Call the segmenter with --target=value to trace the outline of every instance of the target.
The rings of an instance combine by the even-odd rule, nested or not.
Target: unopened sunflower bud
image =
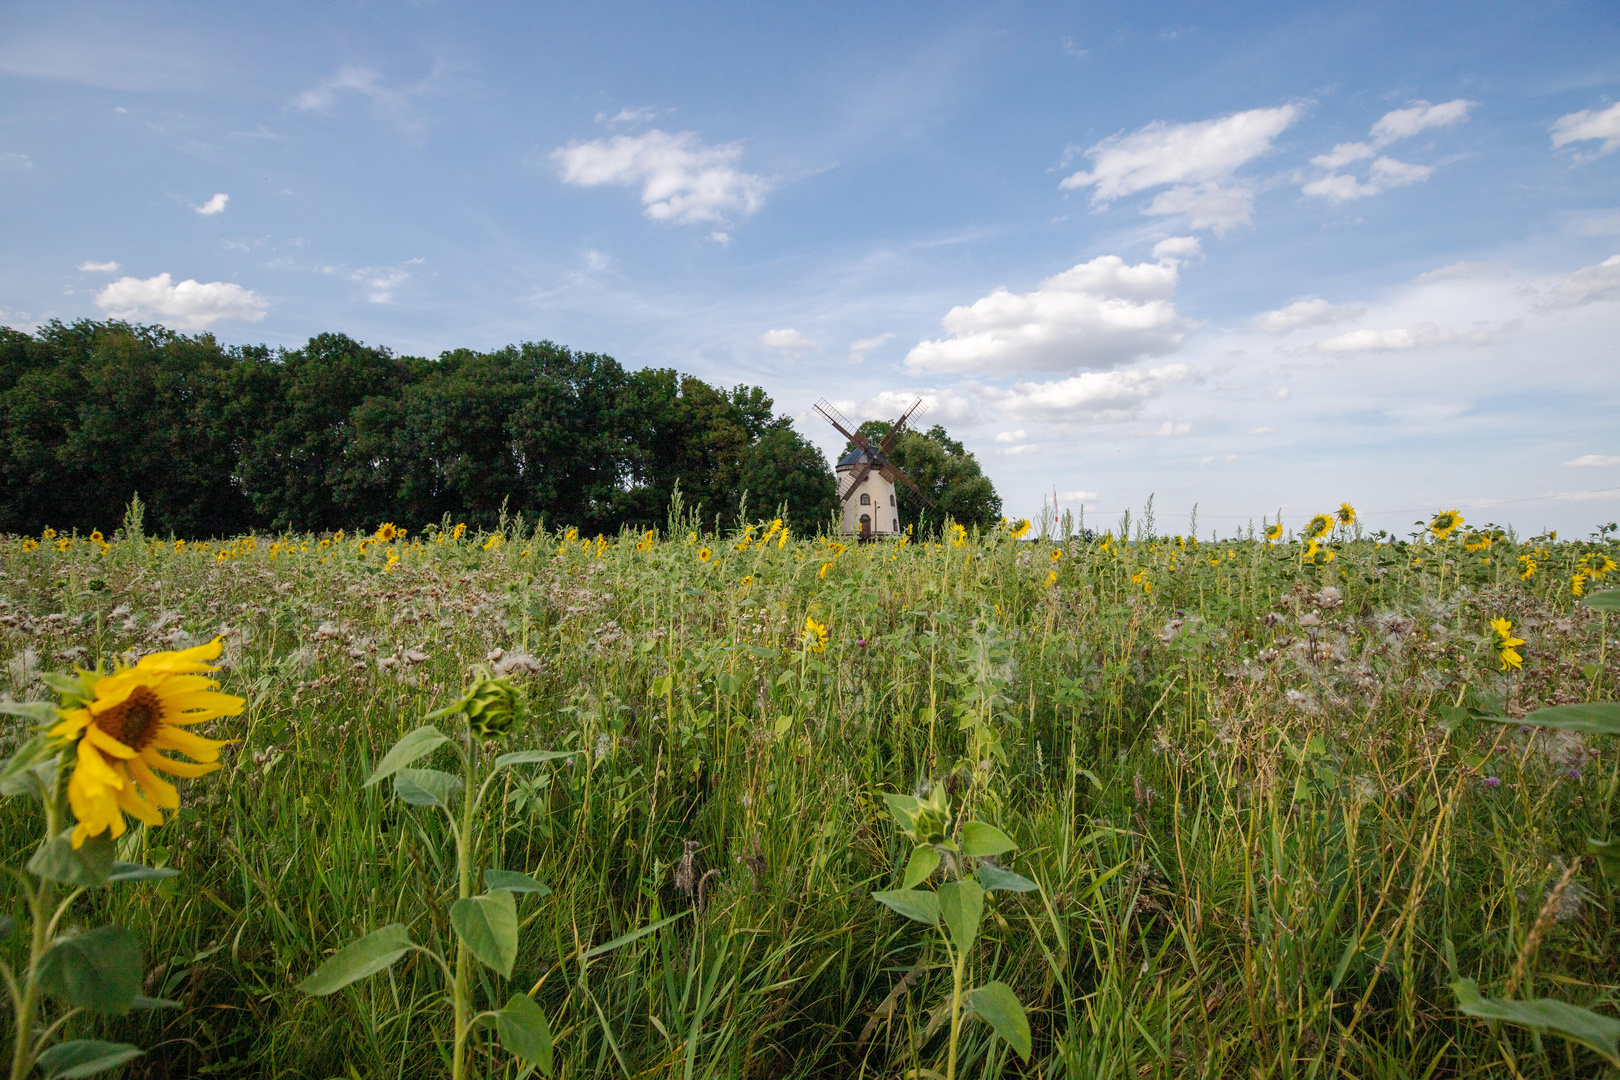
[[[460,712],[464,716],[472,734],[479,739],[493,739],[502,737],[509,732],[517,716],[516,694],[507,679],[495,677],[483,664],[474,668],[474,680],[461,699],[446,712]]]

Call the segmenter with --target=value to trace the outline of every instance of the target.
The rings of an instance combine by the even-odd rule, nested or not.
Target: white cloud
[[[1211,183],[1198,185],[1180,185],[1158,194],[1142,213],[1155,216],[1187,214],[1189,227],[1195,229],[1210,228],[1219,235],[1240,224],[1247,224],[1252,220],[1253,192],[1242,185],[1225,186]]]
[[[863,362],[866,353],[877,349],[894,339],[896,335],[890,331],[875,336],[861,339],[851,342],[849,346],[850,353],[848,358],[853,362]]]
[[[98,262],[92,261],[86,261],[78,266],[78,270],[86,272],[109,273],[116,272],[121,265],[115,261]]]
[[[1566,466],[1579,467],[1609,467],[1620,466],[1620,456],[1613,456],[1593,454],[1586,454],[1561,464]]]
[[[1413,280],[1420,282],[1467,279],[1480,276],[1486,273],[1503,270],[1502,264],[1482,262],[1458,262],[1420,274]]]
[[[1256,109],[1202,122],[1170,124],[1158,120],[1131,134],[1110,136],[1087,149],[1084,154],[1093,161],[1091,170],[1073,173],[1059,185],[1066,190],[1094,185],[1093,203],[1105,203],[1135,192],[1167,184],[1199,184],[1221,180],[1271,148],[1272,141],[1296,120],[1300,110],[1294,104],[1277,107]]]
[[[1572,307],[1603,300],[1620,299],[1620,255],[1615,255],[1598,264],[1582,268],[1569,275],[1553,287],[1550,305],[1557,307]]]
[[[624,107],[611,116],[604,113],[596,113],[595,120],[611,128],[642,123],[655,119],[660,114],[660,110],[649,107]]]
[[[1177,423],[1167,419],[1161,425],[1154,434],[1161,436],[1177,436],[1189,433],[1192,428],[1191,422],[1183,422]]]
[[[1417,101],[1407,108],[1388,112],[1373,125],[1369,132],[1378,147],[1396,141],[1410,137],[1428,129],[1447,126],[1466,121],[1469,109],[1476,103],[1463,99],[1432,105],[1426,101]]]
[[[1385,156],[1377,156],[1370,167],[1367,182],[1336,171],[1356,162],[1375,157],[1379,149],[1428,129],[1447,126],[1465,121],[1473,102],[1458,99],[1438,105],[1417,100],[1410,107],[1385,113],[1370,129],[1371,142],[1337,143],[1329,153],[1314,156],[1310,162],[1327,173],[1302,185],[1305,195],[1329,199],[1336,204],[1377,195],[1385,190],[1427,180],[1433,171],[1432,167],[1407,163]]]
[[[1020,456],[1039,452],[1041,448],[1039,444],[1025,444],[1008,447],[1001,451],[1004,455],[1011,456]]]
[[[1327,198],[1333,202],[1338,203],[1379,194],[1382,189],[1375,184],[1363,183],[1352,176],[1341,174],[1331,174],[1306,183],[1302,187],[1303,193],[1310,196]]]
[[[814,343],[806,338],[799,330],[791,328],[768,330],[759,336],[759,341],[765,346],[796,354],[814,347]]]
[[[291,104],[294,109],[307,112],[331,113],[341,96],[352,94],[366,99],[380,116],[394,124],[409,135],[418,136],[422,133],[422,125],[415,115],[410,99],[425,90],[432,82],[431,78],[415,88],[401,90],[385,85],[377,71],[362,66],[347,66],[340,69],[334,76],[299,94]]]
[[[981,387],[980,396],[997,407],[1005,414],[1016,418],[1085,422],[1118,422],[1131,419],[1142,405],[1177,384],[1194,377],[1195,370],[1189,364],[1173,364],[1158,368],[1108,372],[1089,372],[1066,379],[1041,383],[1023,382],[1006,391]]]
[[[204,204],[192,207],[198,214],[206,216],[217,215],[225,210],[229,199],[228,193],[216,193]]]
[[[995,437],[995,441],[999,443],[1017,443],[1027,437],[1027,430],[1020,428],[1013,431],[1009,431],[998,433]]]
[[[673,222],[724,221],[733,215],[748,216],[761,208],[772,183],[765,177],[742,172],[733,167],[742,154],[741,143],[705,145],[693,131],[670,133],[655,129],[638,136],[618,135],[610,139],[571,144],[553,151],[551,159],[565,183],[582,187],[605,185],[642,186],[641,197],[648,219]]]
[[[1398,187],[1427,180],[1433,171],[1433,167],[1406,163],[1386,156],[1381,156],[1373,162],[1370,171],[1372,183],[1389,187]]]
[[[1260,426],[1249,430],[1248,434],[1256,436],[1261,436],[1275,433],[1275,429],[1270,427]]]
[[[343,277],[363,284],[368,289],[367,298],[370,302],[382,304],[392,303],[394,290],[399,285],[411,277],[411,273],[404,268],[424,263],[423,258],[417,257],[391,267],[364,267],[352,270],[326,265],[315,267],[319,272]]]
[[[955,423],[970,423],[974,421],[976,412],[972,401],[950,390],[921,389],[884,391],[844,411],[852,411],[862,416],[892,420],[903,414],[919,397],[923,402],[923,415],[912,417],[925,423],[944,421]]]
[[[1274,397],[1279,400],[1284,400],[1290,398],[1290,389],[1287,387],[1282,387],[1277,390]]]
[[[27,154],[11,151],[0,153],[0,168],[13,168],[32,169],[34,165],[33,161]]]
[[[1187,324],[1169,300],[1177,284],[1177,266],[1173,260],[1129,265],[1117,256],[1101,256],[1045,280],[1030,294],[1013,294],[1003,286],[969,306],[956,306],[941,321],[950,338],[922,341],[908,352],[904,363],[912,371],[961,372],[1065,371],[1107,368],[1139,357],[1164,355],[1180,347]]]
[[[1162,240],[1155,244],[1151,253],[1155,259],[1190,259],[1202,255],[1201,241],[1196,237],[1188,236],[1186,237],[1173,237]]]
[[[1620,148],[1620,102],[1604,110],[1583,110],[1564,115],[1557,120],[1550,129],[1553,149],[1559,149],[1572,143],[1599,140],[1604,140],[1594,156],[1610,153]]]
[[[709,239],[724,247],[728,247],[732,241],[731,235],[728,232],[716,230],[709,234]]]
[[[1455,333],[1430,322],[1426,322],[1404,328],[1355,330],[1318,342],[1312,347],[1312,351],[1325,353],[1399,351],[1442,344],[1455,340]]]
[[[1058,498],[1060,502],[1083,502],[1089,500],[1093,500],[1099,497],[1098,492],[1077,490],[1077,491],[1060,492]]]
[[[1320,298],[1298,301],[1283,308],[1265,313],[1254,320],[1254,328],[1267,333],[1282,333],[1305,327],[1331,324],[1361,317],[1366,311],[1365,307],[1354,305],[1336,305]]]
[[[170,274],[162,273],[144,280],[126,276],[106,286],[95,296],[95,302],[113,318],[122,319],[157,317],[183,330],[201,330],[221,320],[258,321],[265,317],[267,305],[260,295],[235,284],[220,282],[201,283],[190,279],[173,284]]]
[[[1335,145],[1331,152],[1311,158],[1311,164],[1328,171],[1333,171],[1358,161],[1373,157],[1376,151],[1370,144],[1362,142],[1352,142]]]

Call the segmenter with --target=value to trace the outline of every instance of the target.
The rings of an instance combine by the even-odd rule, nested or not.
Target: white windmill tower
[[[927,410],[920,397],[891,427],[878,443],[874,443],[824,398],[813,407],[855,446],[839,460],[835,470],[838,475],[838,490],[842,506],[841,533],[866,540],[900,533],[895,485],[897,481],[905,484],[928,506],[936,505],[888,456],[910,419]]]

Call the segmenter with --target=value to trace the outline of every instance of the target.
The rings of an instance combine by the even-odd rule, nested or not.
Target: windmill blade
[[[853,469],[850,475],[851,481],[849,486],[841,497],[844,502],[850,499],[873,468],[872,462],[864,457]]]
[[[891,480],[898,479],[908,486],[917,496],[920,500],[930,507],[936,507],[936,503],[926,494],[922,490],[899,466],[889,463],[886,471],[894,474]]]
[[[813,407],[819,413],[850,442],[863,449],[869,446],[869,440],[832,404],[824,398],[816,402]]]
[[[914,416],[918,416],[927,411],[927,407],[923,400],[919,397],[900,417],[892,426],[881,442],[879,448],[881,454],[887,455],[904,429],[909,419]]]

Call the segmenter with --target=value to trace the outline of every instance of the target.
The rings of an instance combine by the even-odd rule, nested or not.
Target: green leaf
[[[162,868],[152,867],[141,864],[121,861],[114,861],[107,880],[108,884],[131,882],[140,882],[160,880],[177,876],[180,872],[172,868]]]
[[[1518,721],[1503,717],[1487,717],[1498,723],[1519,723],[1597,735],[1620,735],[1620,703],[1602,702],[1594,703],[1557,705],[1537,710]]]
[[[131,1003],[131,1009],[153,1011],[163,1009],[171,1009],[182,1008],[181,1003],[167,999],[155,998],[144,995],[137,995]]]
[[[1620,838],[1612,838],[1608,840],[1599,840],[1588,837],[1586,843],[1588,853],[1595,857],[1603,873],[1612,876],[1620,873]]]
[[[59,741],[41,732],[21,746],[0,768],[0,795],[7,796],[42,793],[46,788],[38,784],[36,769],[54,760],[59,750]],[[4,703],[0,703],[0,712],[12,711]]]
[[[961,846],[964,855],[976,857],[985,857],[998,855],[1016,849],[1016,844],[1000,830],[983,822],[971,821],[963,825]]]
[[[906,889],[872,893],[873,899],[905,917],[930,925],[938,924],[940,915],[940,900],[934,892],[914,889]]]
[[[496,1016],[496,1025],[502,1045],[510,1052],[525,1061],[533,1062],[544,1075],[551,1074],[553,1038],[547,1020],[541,1008],[527,994],[517,994],[512,997],[504,1008]]]
[[[494,760],[493,768],[497,770],[514,765],[532,763],[539,763],[577,755],[581,751],[552,751],[530,750],[513,752],[500,755]]]
[[[462,782],[460,778],[438,770],[406,768],[398,771],[394,777],[394,790],[401,800],[412,806],[432,806],[449,808],[453,797],[461,790]]]
[[[75,887],[96,888],[106,884],[113,868],[114,845],[109,829],[96,836],[88,837],[77,851],[71,845],[71,828],[41,846],[30,859],[27,865],[28,870],[37,876]]]
[[[518,942],[518,928],[515,901],[511,891],[499,891],[457,900],[450,912],[451,922],[456,934],[477,959],[509,979],[516,957]]]
[[[940,912],[959,951],[966,953],[976,940],[983,914],[984,891],[975,879],[968,878],[958,882],[953,882],[943,886],[938,890],[938,897]]]
[[[120,926],[108,925],[59,940],[41,961],[40,982],[46,993],[93,1012],[120,1015],[128,1011],[141,989],[142,961],[140,946],[132,932]]]
[[[142,1055],[143,1051],[131,1045],[87,1039],[60,1043],[46,1050],[38,1056],[37,1062],[47,1080],[72,1080],[93,1075],[123,1065]]]
[[[1608,590],[1601,592],[1593,593],[1581,598],[1579,602],[1598,610],[1609,612],[1620,611],[1620,590]]]
[[[432,725],[423,725],[406,734],[392,747],[375,769],[364,786],[369,787],[390,776],[451,740]]]
[[[514,871],[489,869],[484,872],[484,883],[488,891],[504,890],[515,893],[536,893],[542,897],[550,894],[552,890],[529,875]]]
[[[920,846],[915,848],[908,862],[902,885],[902,890],[912,889],[927,879],[939,865],[941,858],[940,853],[931,846]]]
[[[624,945],[649,935],[689,913],[688,909],[649,925],[627,933],[600,945],[594,946],[581,955],[582,960],[587,959],[610,952]]]
[[[992,866],[981,866],[976,875],[979,883],[986,892],[999,890],[1024,893],[1037,890],[1038,886],[1035,882],[1016,873]]]
[[[1451,983],[1459,1010],[1470,1016],[1550,1031],[1599,1052],[1613,1064],[1620,1065],[1620,1021],[1567,1003],[1549,999],[1522,1001],[1483,998],[1478,991],[1477,983],[1472,979],[1461,979]]]
[[[404,924],[395,923],[376,930],[354,941],[330,958],[312,975],[299,984],[298,989],[311,996],[326,996],[352,983],[389,968],[415,946]]]
[[[1028,1021],[1021,1003],[1010,987],[998,980],[968,992],[967,1000],[974,1013],[987,1022],[1020,1056],[1027,1064],[1031,1051],[1031,1035]]]

